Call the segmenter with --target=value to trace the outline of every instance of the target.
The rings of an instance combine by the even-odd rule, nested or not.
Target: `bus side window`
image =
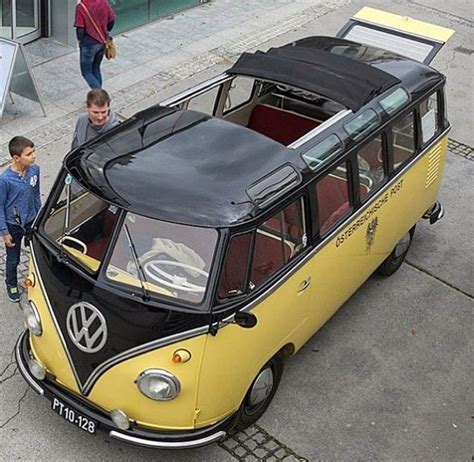
[[[226,114],[241,106],[245,105],[247,103],[252,99],[255,79],[249,77],[237,76],[232,81],[228,90],[224,107],[223,113]]]
[[[317,181],[314,191],[316,194],[318,206],[318,218],[320,235],[327,233],[337,223],[350,212],[349,192],[347,172],[348,172],[346,161],[329,173],[324,177]]]
[[[213,115],[217,96],[220,88],[220,86],[217,86],[205,92],[190,99],[187,104],[187,109],[192,110],[198,111],[206,114]]]
[[[393,144],[393,157],[394,171],[398,170],[401,166],[415,154],[416,147],[415,140],[414,117],[414,113],[410,111],[410,113],[393,124],[392,132]]]
[[[369,195],[371,191],[376,189],[383,181],[385,176],[384,167],[384,162],[385,142],[383,139],[382,135],[379,135],[358,150],[357,158],[359,173],[359,179],[360,199],[362,200]]]
[[[246,232],[248,233],[233,236],[230,240],[224,263],[218,291],[218,298],[222,300],[234,296],[242,294],[247,291],[245,286],[253,232]]]
[[[300,198],[275,215],[257,228],[255,239],[253,258],[251,269],[250,284],[252,288],[260,285],[275,272],[282,267],[300,253],[307,246],[307,242],[304,218],[303,198]]]
[[[422,146],[426,145],[428,142],[440,132],[439,115],[439,111],[438,98],[437,93],[434,93],[426,99],[420,103],[419,110],[421,120],[421,124]]]

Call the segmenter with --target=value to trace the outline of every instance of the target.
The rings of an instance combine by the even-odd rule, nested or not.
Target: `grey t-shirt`
[[[80,116],[79,117],[76,123],[72,142],[71,149],[74,149],[86,142],[92,139],[110,129],[118,125],[119,121],[112,111],[106,124],[100,127],[95,126],[90,123],[87,113]]]

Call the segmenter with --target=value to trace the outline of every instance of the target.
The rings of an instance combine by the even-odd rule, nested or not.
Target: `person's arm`
[[[108,9],[108,15],[107,20],[108,26],[111,22],[112,24],[112,28],[113,26],[116,19],[116,15],[110,4],[108,4],[109,8]],[[111,28],[107,30],[111,31]]]
[[[76,27],[76,36],[79,43],[83,43],[82,42],[86,34],[85,33],[85,29],[81,27]]]
[[[83,8],[78,5],[76,6],[75,15],[75,19],[74,26],[76,29],[76,35],[79,42],[80,43],[81,43],[85,35],[85,22],[83,12]]]
[[[37,182],[35,186],[34,196],[34,200],[35,216],[38,215],[39,212],[41,208],[40,184],[40,169],[38,165]]]
[[[78,133],[79,119],[76,123],[73,135],[73,137],[71,145],[71,151],[79,146],[78,136]]]
[[[0,178],[0,233],[7,247],[13,247],[14,245],[12,237],[9,232],[8,227],[6,222],[6,218],[5,209],[7,197],[7,186],[2,178]]]

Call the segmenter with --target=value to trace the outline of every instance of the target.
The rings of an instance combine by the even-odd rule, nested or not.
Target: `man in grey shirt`
[[[87,108],[87,112],[79,117],[76,123],[71,148],[74,149],[86,142],[114,127],[120,123],[115,115],[110,109],[110,97],[106,91],[102,89],[94,89],[88,92],[86,102]]]

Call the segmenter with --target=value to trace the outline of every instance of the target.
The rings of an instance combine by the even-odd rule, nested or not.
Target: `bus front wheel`
[[[238,431],[245,429],[257,421],[263,414],[272,400],[280,383],[283,371],[284,359],[282,353],[279,353],[267,362],[257,375],[249,389],[239,409],[234,429]]]
[[[393,274],[398,270],[405,259],[412,242],[415,229],[414,225],[407,234],[397,243],[395,247],[391,253],[377,269],[377,273],[385,276],[389,276]]]

